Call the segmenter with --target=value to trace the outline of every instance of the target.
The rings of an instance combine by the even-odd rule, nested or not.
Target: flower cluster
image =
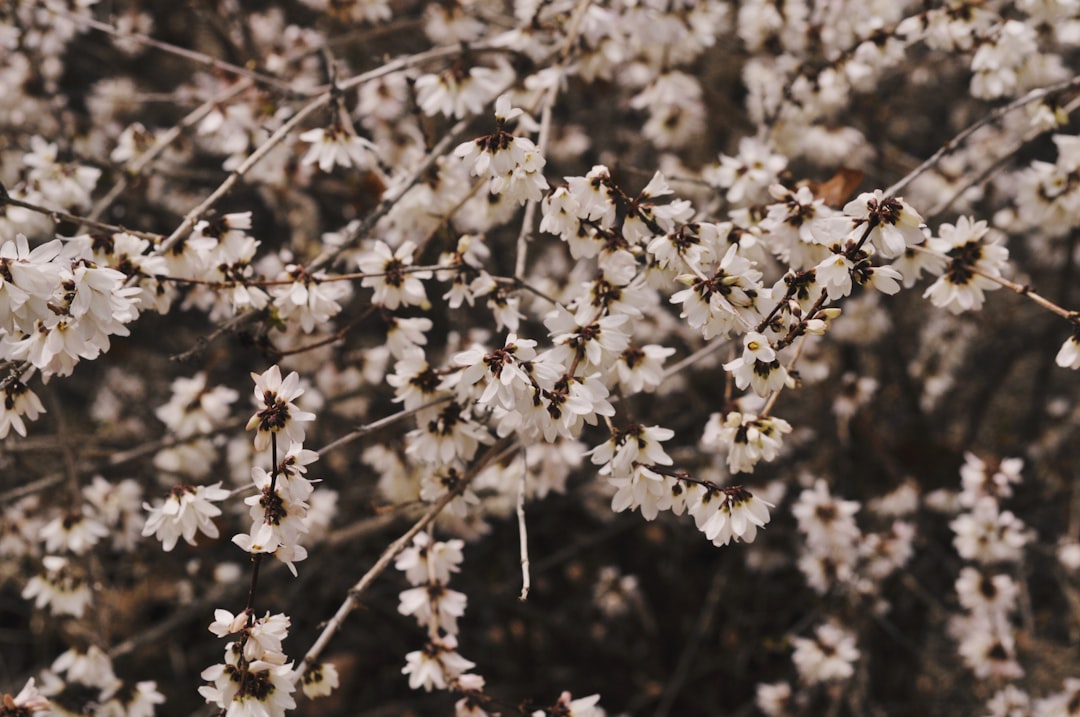
[[[522,114],[522,110],[511,107],[510,95],[501,95],[495,103],[495,112],[497,127],[495,133],[458,145],[453,154],[469,164],[471,175],[490,178],[489,190],[494,195],[504,195],[520,203],[539,201],[548,187],[543,171],[545,160],[536,145],[526,137],[514,136],[503,129],[506,123]]]
[[[227,643],[223,662],[202,670],[201,678],[210,683],[199,688],[199,694],[227,714],[257,714],[269,717],[282,717],[286,711],[297,706],[293,697],[295,677],[292,668],[281,648],[281,641],[287,636],[291,621],[285,615],[268,615],[258,619],[246,611],[234,616],[226,610],[217,610],[208,630],[220,637],[236,635],[237,639]]]
[[[58,656],[40,676],[40,687],[31,679],[19,694],[13,697],[4,694],[4,701],[0,706],[0,715],[7,717],[20,717],[38,712],[53,714],[64,712],[71,714],[95,710],[103,714],[112,714],[124,717],[153,717],[157,705],[166,701],[154,681],[128,682],[116,676],[110,656],[98,647],[92,646],[84,650],[70,649]]]
[[[139,316],[138,288],[126,286],[124,273],[96,264],[91,253],[82,250],[78,243],[65,245],[57,239],[31,248],[26,236],[21,234],[0,244],[0,360],[26,362],[46,375],[68,376],[81,359],[93,359],[110,349],[110,337],[114,335],[126,336],[129,332],[126,325]],[[36,415],[36,404],[32,400],[23,402],[22,415]]]
[[[401,593],[398,611],[404,615],[412,615],[420,625],[428,630],[429,641],[422,650],[410,652],[406,657],[406,665],[401,672],[409,677],[409,686],[414,689],[432,690],[477,691],[483,688],[483,678],[467,673],[475,664],[457,653],[457,619],[464,614],[466,596],[447,587],[452,573],[457,572],[462,561],[463,541],[433,542],[428,534],[420,533],[414,539],[412,545],[398,555],[395,565],[414,587]]]
[[[1019,587],[1006,569],[1021,560],[1024,548],[1031,537],[1022,522],[1009,511],[1000,509],[1000,502],[1012,496],[1012,485],[1020,482],[1023,460],[1016,458],[1003,459],[995,470],[970,452],[961,470],[962,488],[958,502],[966,509],[949,524],[955,534],[954,545],[960,556],[978,565],[962,568],[955,587],[960,604],[967,612],[953,617],[949,626],[965,664],[980,678],[991,677],[1013,679],[1023,676],[1023,669],[1017,661],[1015,636],[1011,623],[1017,608]]]

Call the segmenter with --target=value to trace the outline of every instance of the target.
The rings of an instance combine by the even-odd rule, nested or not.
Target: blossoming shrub
[[[427,3],[363,0],[185,3],[14,0],[0,7],[0,606],[0,716],[204,714],[705,715],[1074,715],[1080,696],[1075,627],[1080,617],[1080,503],[1074,489],[1080,336],[1076,282],[1080,230],[1079,3],[1074,0],[823,1],[485,0]]]

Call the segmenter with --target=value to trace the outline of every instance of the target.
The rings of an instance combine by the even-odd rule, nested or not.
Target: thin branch
[[[149,232],[130,229],[120,226],[97,221],[61,210],[47,207],[9,196],[0,198],[0,206],[9,205],[18,207],[50,217],[54,222],[68,221],[80,225],[86,225],[98,230],[116,233],[126,233],[155,242],[161,239],[161,235]]]
[[[1022,149],[1046,133],[1038,132],[1023,139],[1008,151],[1004,153],[989,166],[977,175],[962,184],[949,196],[935,206],[925,215],[924,219],[929,220],[940,215],[950,208],[956,201],[972,188],[982,185],[992,178],[1005,167],[1012,158]],[[1070,102],[1062,109],[1068,115],[1075,111],[1080,105],[1080,97]]]
[[[696,363],[724,346],[728,345],[730,342],[726,337],[713,340],[705,346],[692,353],[664,370],[661,381],[665,381],[672,376],[676,375],[686,368]]]
[[[520,560],[522,575],[522,585],[519,600],[523,602],[527,600],[531,584],[530,577],[530,564],[528,550],[528,540],[525,510],[525,502],[528,472],[528,467],[524,447],[521,452],[522,468],[517,499],[516,511],[518,522],[519,532]]]
[[[914,180],[939,163],[943,157],[955,150],[960,144],[982,127],[997,120],[1015,110],[1042,99],[1052,94],[1080,86],[1080,74],[1070,79],[1053,84],[1046,87],[1033,90],[1021,97],[986,114],[940,147],[937,151],[917,167],[884,191],[885,196],[893,196],[904,188]]]
[[[324,446],[317,451],[321,458],[327,453],[350,443],[371,433],[431,407],[450,401],[454,397],[447,395],[432,400],[415,408],[403,410],[372,422],[364,425]]]

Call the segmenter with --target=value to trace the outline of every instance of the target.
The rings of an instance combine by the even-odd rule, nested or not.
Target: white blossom
[[[181,536],[190,545],[195,545],[195,534],[200,532],[211,538],[217,538],[220,532],[212,519],[220,515],[222,510],[213,504],[229,498],[230,492],[221,488],[221,482],[208,486],[181,485],[174,487],[165,501],[152,506],[144,504],[144,509],[150,513],[142,532],[144,536],[153,535],[162,542],[164,551],[172,551]]]
[[[285,438],[291,443],[302,443],[305,436],[305,430],[300,424],[314,420],[315,414],[299,410],[293,402],[305,392],[300,386],[300,377],[294,370],[283,380],[278,366],[274,365],[261,374],[250,373],[255,383],[254,400],[258,410],[249,420],[246,426],[247,430],[256,429],[254,444],[256,451],[264,451],[270,447],[272,434],[283,433]]]

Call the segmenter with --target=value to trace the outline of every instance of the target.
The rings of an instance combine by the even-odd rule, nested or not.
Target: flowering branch
[[[434,503],[409,529],[386,548],[372,567],[349,589],[348,594],[333,616],[328,620],[317,638],[302,659],[296,673],[302,673],[304,669],[316,663],[336,633],[342,628],[347,617],[358,604],[360,597],[374,581],[412,541],[414,537],[428,526],[450,503],[467,489],[469,484],[484,467],[499,460],[503,456],[515,449],[512,440],[505,439],[489,448],[465,474],[457,484]]]

